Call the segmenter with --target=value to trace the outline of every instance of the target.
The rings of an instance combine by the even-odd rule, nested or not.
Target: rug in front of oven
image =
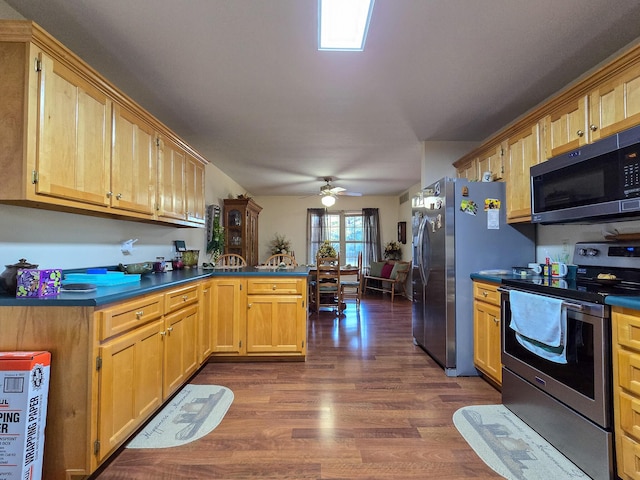
[[[464,407],[456,411],[453,416],[454,425],[473,449],[488,466],[508,480],[540,480],[589,479],[587,475],[503,405],[480,405]]]
[[[128,444],[126,448],[164,448],[182,445],[195,440],[209,433],[219,425],[230,406],[234,398],[233,392],[224,386],[187,384],[174,397]]]

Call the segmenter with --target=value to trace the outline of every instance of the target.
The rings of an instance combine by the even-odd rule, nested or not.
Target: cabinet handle
[[[252,307],[252,303],[248,303],[247,306],[248,310],[249,309]]]
[[[495,317],[493,317],[493,320],[496,325],[500,324],[499,323],[499,319]]]
[[[591,124],[590,126],[590,130],[595,132],[598,128],[595,124]]]
[[[183,301],[187,301],[188,299],[188,294],[187,296],[186,294],[182,296]]]
[[[137,319],[139,320],[144,314],[144,311],[142,310],[135,312],[136,318]]]
[[[166,335],[166,331],[163,331],[159,332],[161,336],[165,336]]]
[[[585,133],[581,130],[578,130],[576,133],[578,137],[582,137],[584,134]]]
[[[121,199],[123,195],[120,193],[119,192],[116,196],[116,199],[119,200]]]
[[[106,193],[106,197],[109,198],[111,198],[113,194],[114,193],[110,191]]]
[[[488,296],[488,292],[487,291],[483,291],[482,293],[484,297],[487,297]]]
[[[272,287],[272,291],[273,289],[274,291],[277,289],[277,285],[273,285]]]
[[[169,334],[173,331],[173,327],[168,327],[167,330],[168,334]]]

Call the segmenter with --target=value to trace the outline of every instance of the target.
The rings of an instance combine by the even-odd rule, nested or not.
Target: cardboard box
[[[41,480],[42,474],[46,419],[50,373],[50,352],[0,352],[0,480]]]
[[[62,270],[58,269],[49,269],[45,270],[31,269],[18,269],[17,274],[17,280],[16,297],[46,297],[58,295],[60,293],[62,277]]]

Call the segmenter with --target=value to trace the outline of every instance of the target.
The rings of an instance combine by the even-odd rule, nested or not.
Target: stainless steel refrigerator
[[[447,376],[471,376],[479,374],[473,364],[473,293],[471,273],[486,270],[511,270],[515,266],[524,266],[535,260],[535,229],[534,225],[511,226],[506,222],[505,187],[504,182],[472,182],[462,179],[443,178],[425,189],[414,201],[412,212],[413,248],[412,291],[413,310],[412,329],[414,341],[442,366]]]

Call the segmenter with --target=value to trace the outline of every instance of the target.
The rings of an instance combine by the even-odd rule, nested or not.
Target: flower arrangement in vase
[[[280,233],[275,233],[274,238],[270,241],[271,255],[282,254],[287,254],[291,252],[291,242],[283,235],[278,234]]]
[[[321,245],[318,250],[317,252],[317,256],[322,257],[337,257],[337,253],[335,249],[329,240],[325,240]]]
[[[400,260],[402,256],[402,251],[401,247],[399,243],[395,241],[391,241],[386,244],[384,250],[384,258],[390,260]]]

